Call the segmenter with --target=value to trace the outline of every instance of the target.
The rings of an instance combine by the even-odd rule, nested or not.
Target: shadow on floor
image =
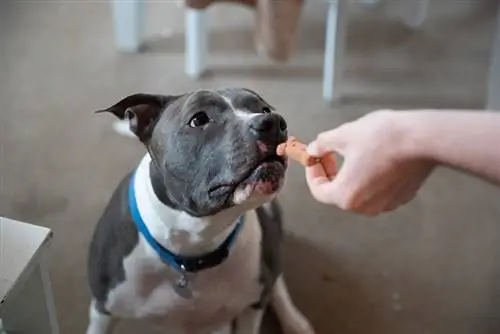
[[[358,278],[349,274],[338,259],[331,253],[306,240],[293,235],[288,235],[285,244],[285,276],[291,295],[297,306],[310,321],[317,333],[330,334],[347,332],[352,333],[363,333],[363,329],[370,328],[372,334],[379,333],[388,333],[378,317],[377,311],[373,306],[367,293]],[[269,334],[272,332],[263,332]]]

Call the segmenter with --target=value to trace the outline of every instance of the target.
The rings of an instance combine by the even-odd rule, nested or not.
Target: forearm
[[[441,164],[456,168],[471,173],[500,185],[500,112],[462,111],[415,111],[401,114],[402,118],[406,118],[404,121],[411,140],[410,146],[413,153],[419,156],[433,160]]]

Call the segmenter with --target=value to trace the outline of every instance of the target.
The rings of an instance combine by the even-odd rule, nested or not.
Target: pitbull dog
[[[264,309],[271,304],[286,334],[314,334],[310,324],[291,301],[282,274],[281,244],[282,234],[281,210],[275,197],[282,187],[288,162],[275,154],[277,145],[287,139],[287,124],[261,96],[247,89],[218,89],[213,91],[203,90],[176,96],[138,94],[129,96],[101,112],[110,112],[129,123],[131,132],[145,145],[147,153],[137,167],[125,177],[115,191],[96,227],[89,251],[88,266],[89,285],[92,293],[87,334],[109,334],[119,318],[149,319],[163,327],[168,334],[259,334]]]

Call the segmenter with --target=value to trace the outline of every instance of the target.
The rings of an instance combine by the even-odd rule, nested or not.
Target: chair
[[[338,100],[341,96],[339,86],[341,80],[343,68],[342,60],[345,49],[345,41],[348,18],[347,11],[350,0],[328,0],[328,5],[323,73],[323,97],[325,101],[330,103]],[[114,26],[115,42],[118,50],[128,52],[137,52],[140,46],[143,22],[144,3],[140,0],[111,0]],[[199,78],[205,71],[207,67],[208,45],[208,35],[205,10],[186,8],[186,25],[185,44],[186,48],[185,67],[186,74],[194,79]],[[487,108],[500,110],[500,69],[500,8],[497,23],[489,73],[487,100],[486,104]],[[417,28],[423,24],[427,16],[429,0],[415,0],[409,10],[410,14],[405,19],[405,23],[413,28]],[[387,0],[356,0],[364,5],[375,5]]]
[[[329,0],[327,19],[324,60],[323,73],[323,97],[325,101],[331,103],[337,100],[341,97],[339,86],[341,80],[343,68],[343,55],[345,51],[345,39],[347,30],[348,18],[347,12],[349,4],[349,0]],[[408,10],[414,14],[407,16],[405,24],[415,28],[421,26],[426,19],[429,0],[416,0],[413,7]],[[366,5],[379,5],[386,0],[364,0],[359,3]]]

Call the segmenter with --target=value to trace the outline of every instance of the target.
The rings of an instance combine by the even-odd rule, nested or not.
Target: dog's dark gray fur
[[[176,96],[168,96],[141,94],[131,95],[104,111],[111,112],[121,119],[129,119],[132,131],[145,145],[156,163],[151,163],[150,172],[154,191],[161,201],[172,208],[197,217],[212,215],[234,205],[229,199],[237,184],[248,176],[248,172],[263,158],[261,150],[256,148],[257,142],[264,143],[272,153],[278,144],[287,138],[286,123],[281,116],[270,112],[273,108],[254,92],[246,89],[221,89],[214,91],[204,91]],[[126,278],[122,261],[138,244],[138,232],[131,218],[128,203],[128,190],[131,174],[127,174],[118,186],[97,225],[90,247],[88,262],[89,284],[99,311],[105,313],[105,306],[108,292]],[[277,201],[272,201],[256,209],[262,232],[262,254],[261,281],[264,287],[262,297],[251,307],[262,308],[266,306],[271,287],[282,270],[281,255],[282,222],[281,211]],[[235,108],[264,115],[253,118],[249,129],[243,128],[241,122],[236,122],[234,112],[229,110],[225,96],[230,96]],[[202,111],[210,120],[210,127],[193,127],[190,123]],[[195,125],[204,123],[204,116],[200,117]]]

